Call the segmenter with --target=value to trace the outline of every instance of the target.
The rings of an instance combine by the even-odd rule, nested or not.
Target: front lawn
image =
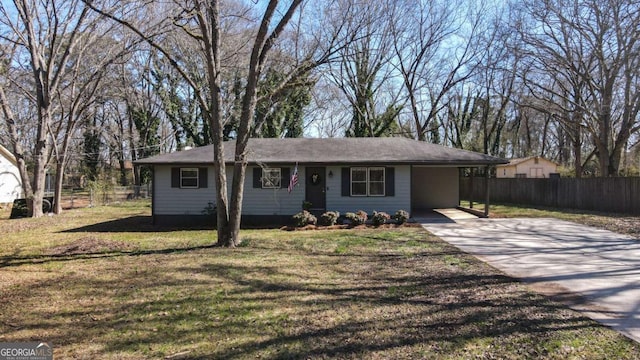
[[[149,207],[143,202],[70,211],[61,215],[38,219],[0,220],[0,342],[49,340],[54,346],[56,358],[179,359],[214,359],[339,358],[366,359],[467,358],[550,358],[640,358],[640,345],[549,299],[528,291],[525,286],[417,228],[307,231],[251,230],[242,231],[243,246],[234,250],[211,247],[216,235],[212,230],[184,230],[154,229],[149,223]]]

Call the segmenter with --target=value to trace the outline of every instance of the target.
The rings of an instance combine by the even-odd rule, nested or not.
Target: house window
[[[367,196],[367,168],[351,168],[351,196]]]
[[[266,168],[262,170],[262,189],[275,189],[281,187],[281,168]]]
[[[182,168],[176,167],[171,167],[171,188],[193,189],[202,188],[207,188],[207,167],[186,167]]]
[[[385,167],[374,167],[370,168],[362,167],[351,168],[351,196],[385,196]]]
[[[369,168],[369,196],[385,196],[385,168]]]
[[[527,174],[525,173],[516,173],[515,176],[517,178],[527,178]]]
[[[180,168],[180,188],[184,188],[191,189],[199,187],[199,168]]]

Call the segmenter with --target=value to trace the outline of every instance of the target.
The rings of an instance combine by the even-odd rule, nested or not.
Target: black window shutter
[[[387,167],[386,169],[385,167],[385,196],[395,196],[395,168],[391,167]]]
[[[206,167],[202,167],[198,169],[199,179],[199,188],[207,188],[208,186],[208,170]]]
[[[346,167],[347,168],[342,168],[342,177],[341,181],[342,187],[342,196],[350,196],[351,193],[350,188],[350,181],[351,183],[350,174],[350,168]]]
[[[283,167],[285,168],[281,168],[281,188],[288,188],[289,183],[290,179],[290,168],[288,167]]]
[[[174,188],[179,188],[180,186],[180,168],[173,167],[172,169],[171,167],[171,187]]]
[[[261,178],[262,176],[262,168],[258,167],[254,168],[253,169],[253,188],[261,188],[262,186]]]

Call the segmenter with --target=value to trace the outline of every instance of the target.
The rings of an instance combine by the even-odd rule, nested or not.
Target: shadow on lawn
[[[294,359],[367,357],[382,353],[382,357],[412,358],[417,355],[411,347],[425,347],[422,356],[454,353],[475,340],[491,338],[498,344],[513,345],[511,336],[524,340],[519,353],[524,358],[542,356],[546,351],[541,347],[552,332],[559,331],[572,331],[589,328],[602,328],[579,314],[570,312],[561,304],[522,290],[516,279],[497,273],[463,274],[452,273],[431,275],[409,274],[403,270],[394,274],[381,272],[362,282],[356,281],[337,284],[328,283],[313,285],[300,281],[273,282],[255,278],[255,274],[265,271],[241,266],[209,266],[201,269],[203,273],[216,274],[250,293],[262,293],[264,298],[257,298],[262,303],[275,303],[271,311],[276,311],[277,303],[274,299],[286,299],[297,296],[296,308],[305,309],[283,322],[281,331],[275,336],[267,336],[265,340],[247,342],[239,346],[228,346],[206,355],[215,358],[253,358],[271,354],[270,358],[290,358]],[[379,265],[380,269],[391,267],[408,270],[411,266],[403,265],[405,258],[371,256],[370,262]],[[357,313],[354,309],[362,309],[364,315]],[[329,316],[317,315],[325,310]],[[339,321],[332,321],[332,313]],[[372,309],[372,315],[366,314]]]
[[[34,265],[50,263],[72,261],[90,259],[99,259],[120,257],[127,256],[133,257],[137,256],[181,253],[213,248],[218,246],[215,244],[190,247],[178,248],[172,248],[145,250],[134,250],[128,251],[124,250],[114,251],[104,251],[88,252],[69,254],[57,254],[27,255],[23,256],[15,254],[7,256],[0,256],[0,268],[14,267],[24,265]]]
[[[170,225],[154,224],[151,216],[146,216],[141,215],[113,220],[62,231],[64,233],[94,232],[103,233],[132,232],[166,232],[186,230],[210,230],[215,228],[211,225],[194,223],[186,223],[179,225],[174,224]]]
[[[368,357],[382,352],[384,357],[403,358],[416,356],[414,346],[425,346],[426,355],[454,353],[467,343],[477,339],[492,338],[510,344],[509,336],[526,337],[525,343],[533,348],[523,347],[521,355],[539,356],[543,350],[534,348],[538,343],[534,339],[554,331],[571,331],[595,326],[592,322],[578,315],[569,316],[562,306],[526,292],[505,293],[501,298],[486,298],[487,292],[508,290],[517,283],[514,279],[498,274],[482,274],[478,275],[450,274],[446,276],[378,275],[366,282],[308,284],[302,279],[275,281],[257,277],[258,273],[280,278],[287,275],[274,267],[262,267],[212,264],[197,268],[180,269],[190,274],[219,277],[234,285],[235,290],[224,294],[224,300],[230,304],[223,306],[225,313],[218,323],[200,324],[198,331],[213,334],[217,337],[241,337],[248,333],[262,339],[225,345],[223,340],[214,352],[180,356],[181,359],[219,358],[288,358],[295,359]],[[114,350],[121,350],[139,341],[153,345],[153,339],[138,338],[112,344]],[[197,337],[186,328],[173,335],[176,341],[184,342]],[[257,315],[279,312],[282,305],[289,306],[286,316],[267,319]],[[372,256],[370,262],[388,265],[399,265],[395,260]],[[401,290],[390,292],[392,284],[396,284]],[[138,311],[149,305],[140,304],[133,311]],[[168,303],[168,309],[177,305]],[[224,333],[214,334],[224,328]]]
[[[236,262],[243,257],[214,254],[207,260],[173,262],[157,259],[141,258],[135,267],[125,267],[110,278],[70,274],[65,277],[67,291],[76,292],[71,298],[95,298],[99,300],[89,306],[59,307],[52,313],[43,306],[30,309],[33,320],[20,324],[21,328],[42,331],[48,326],[41,318],[59,322],[56,333],[46,340],[75,350],[79,349],[75,344],[98,343],[104,355],[116,357],[126,354],[136,357],[189,359],[284,358],[298,359],[317,358],[407,358],[461,356],[466,345],[487,347],[487,353],[498,352],[495,358],[509,358],[517,354],[523,358],[545,357],[544,346],[554,332],[601,328],[595,323],[543,297],[522,290],[517,281],[488,267],[481,267],[469,274],[443,265],[436,271],[424,271],[435,262],[428,255],[412,258],[375,253],[334,256],[325,253],[304,255],[287,249],[280,249],[289,255],[280,263],[258,256],[241,264]],[[7,299],[31,299],[40,294],[62,293],[58,282],[44,281],[14,289]],[[197,247],[107,255],[120,256],[162,254],[201,249]],[[298,262],[311,270],[307,272],[291,270],[289,258],[305,256]],[[264,249],[246,248],[248,254],[264,254]],[[500,353],[501,345],[514,347]],[[91,357],[90,353],[79,353],[77,357]],[[11,338],[17,342],[29,339]]]

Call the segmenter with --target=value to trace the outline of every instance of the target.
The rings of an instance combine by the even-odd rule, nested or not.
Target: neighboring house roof
[[[540,156],[528,156],[530,157],[518,158],[510,159],[508,163],[507,164],[499,165],[497,166],[515,166],[525,162],[529,160],[537,158],[540,160],[546,161],[552,163],[556,165],[560,165],[550,160]]]
[[[10,161],[14,166],[17,166],[17,161],[14,155],[7,149],[1,145],[0,146],[0,155],[4,157]]]
[[[410,164],[470,166],[504,164],[507,160],[479,153],[452,148],[406,138],[388,137],[386,138],[294,138],[283,139],[261,138],[250,139],[248,145],[248,162],[253,164],[258,163],[291,163],[295,162],[307,164]],[[137,164],[155,165],[160,164],[190,164],[213,163],[213,145],[154,156],[136,161]],[[229,141],[224,143],[225,153],[225,161],[228,165],[233,163],[235,141]]]

